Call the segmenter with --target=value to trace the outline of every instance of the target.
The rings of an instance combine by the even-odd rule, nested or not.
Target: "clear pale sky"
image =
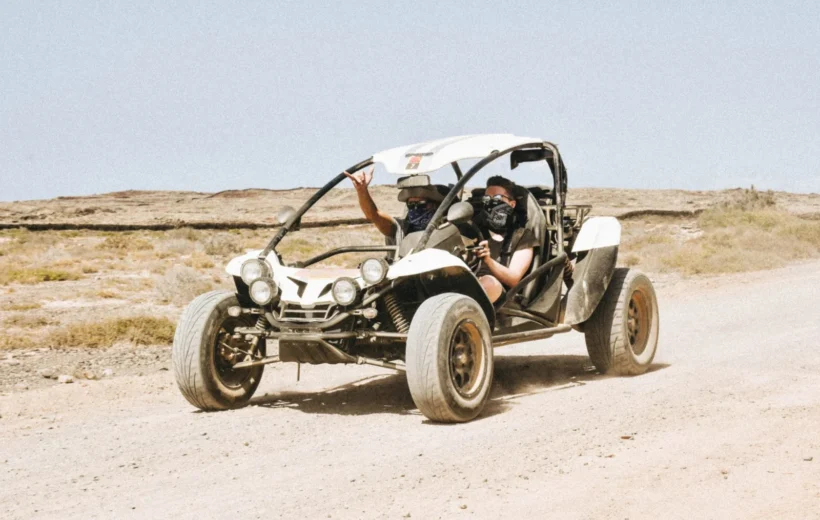
[[[707,189],[747,186],[820,193],[820,2],[693,1],[670,6],[663,2],[315,2],[253,1],[238,2],[4,1],[0,12],[0,200],[32,199],[130,189],[216,190],[318,186],[334,174],[381,149],[451,135],[499,131],[541,137],[558,143],[565,157],[571,186]]]

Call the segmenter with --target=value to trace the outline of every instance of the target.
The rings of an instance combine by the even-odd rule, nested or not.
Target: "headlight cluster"
[[[262,278],[270,277],[270,268],[266,262],[258,259],[250,259],[243,263],[240,270],[241,278],[246,285],[250,286],[253,281]]]
[[[384,280],[387,274],[388,268],[388,264],[384,259],[378,258],[370,258],[363,262],[360,269],[362,277],[367,284],[377,284]]]
[[[333,283],[331,291],[333,298],[339,305],[346,306],[351,305],[357,299],[358,293],[358,286],[354,280],[350,278],[343,277],[338,279]]]
[[[267,262],[257,259],[252,259],[245,262],[241,267],[240,274],[244,283],[249,286],[249,294],[252,300],[257,304],[261,306],[266,305],[278,296],[278,287],[271,277],[271,269]]]
[[[332,297],[337,304],[344,306],[349,306],[356,302],[359,296],[359,287],[354,279],[343,277],[336,280],[333,284],[331,290]],[[360,269],[361,276],[365,283],[369,285],[377,284],[381,282],[386,278],[388,270],[388,264],[384,259],[378,258],[370,258],[363,262]]]
[[[265,279],[257,279],[250,285],[249,292],[252,300],[259,305],[265,305],[271,302],[278,294],[278,288],[273,280]]]

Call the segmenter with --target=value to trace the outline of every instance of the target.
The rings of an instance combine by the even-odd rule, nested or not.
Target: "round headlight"
[[[363,280],[369,284],[377,284],[384,280],[387,274],[388,266],[386,260],[379,258],[371,258],[364,261],[361,266],[361,273]]]
[[[273,298],[277,295],[278,289],[274,281],[264,279],[258,279],[251,283],[249,290],[250,296],[253,301],[259,305],[265,305],[271,302]]]
[[[352,304],[356,299],[358,291],[358,287],[355,281],[349,278],[339,278],[334,283],[331,290],[333,298],[339,305],[346,306]]]
[[[270,270],[266,262],[264,262],[258,259],[250,259],[243,263],[240,270],[241,278],[246,285],[250,285],[255,280],[265,277],[269,275]]]

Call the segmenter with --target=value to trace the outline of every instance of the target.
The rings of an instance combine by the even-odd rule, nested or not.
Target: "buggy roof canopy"
[[[389,173],[401,175],[412,175],[432,172],[450,164],[465,159],[478,159],[486,157],[496,151],[502,151],[513,147],[531,144],[536,147],[545,141],[538,138],[516,136],[511,134],[479,134],[451,137],[394,148],[374,154],[372,160],[383,165]]]

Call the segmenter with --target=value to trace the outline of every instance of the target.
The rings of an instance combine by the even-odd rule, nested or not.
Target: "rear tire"
[[[481,412],[489,397],[493,378],[493,353],[491,331],[485,314],[478,302],[462,294],[446,293],[427,299],[414,315],[408,334],[406,354],[407,377],[411,395],[418,409],[432,421],[452,423],[470,421]]]
[[[214,291],[202,295],[193,300],[184,311],[177,325],[172,352],[176,382],[183,396],[193,405],[203,411],[222,410],[240,407],[248,402],[258,387],[265,365],[243,369],[233,370],[229,361],[219,354],[219,343],[227,342],[232,346],[247,348],[248,343],[234,345],[235,340],[229,338],[236,326],[252,327],[256,321],[248,316],[230,317],[227,312],[228,307],[239,305],[235,294],[227,291]],[[265,354],[265,339],[260,339],[257,351]]]
[[[636,270],[620,268],[615,270],[613,277],[602,299],[590,318],[583,325],[588,352],[592,362],[601,373],[620,375],[637,375],[646,372],[651,364],[656,352],[659,329],[659,315],[656,295],[651,282],[645,275]]]

